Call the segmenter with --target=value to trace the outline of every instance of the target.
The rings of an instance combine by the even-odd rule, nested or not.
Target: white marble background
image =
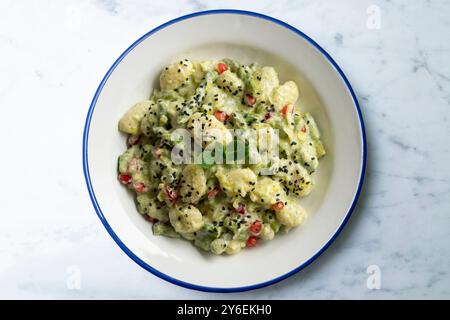
[[[450,298],[449,250],[450,240],[450,62],[450,2],[442,0],[416,1],[314,1],[272,1],[169,1],[70,0],[62,1],[14,1],[0,0],[0,92],[2,151],[1,161],[0,234],[0,298],[267,298]],[[335,59],[347,74],[360,100],[367,127],[369,146],[369,159],[366,183],[359,206],[337,241],[313,264],[299,274],[271,287],[241,294],[214,294],[191,291],[165,282],[141,269],[122,252],[105,231],[94,211],[87,193],[82,172],[81,153],[82,130],[89,103],[101,78],[120,53],[135,39],[160,23],[184,14],[201,10],[226,7],[258,11],[281,19],[301,29],[322,45]],[[378,265],[381,271],[381,290],[369,290],[366,285],[368,265]],[[380,29],[367,28],[368,8],[374,5],[380,9]],[[81,286],[79,290],[70,285],[70,273],[80,271]]]

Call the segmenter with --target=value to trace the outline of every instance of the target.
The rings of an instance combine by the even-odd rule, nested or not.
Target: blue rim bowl
[[[110,68],[102,80],[96,91],[88,111],[84,128],[82,152],[83,152],[83,170],[89,194],[95,210],[102,223],[110,235],[123,251],[135,262],[143,268],[160,278],[174,284],[190,289],[208,292],[241,292],[265,287],[274,284],[287,278],[298,272],[306,267],[310,264],[327,249],[340,233],[349,219],[355,207],[362,188],[366,167],[367,148],[365,128],[361,110],[355,94],[346,76],[337,64],[326,51],[306,34],[294,27],[282,21],[266,15],[254,12],[248,11],[229,9],[222,9],[220,10],[210,10],[187,14],[169,21],[149,31],[138,39],[120,55]],[[102,212],[95,195],[92,185],[89,172],[87,144],[88,145],[90,122],[97,100],[102,89],[111,74],[122,60],[129,53],[144,40],[160,30],[181,21],[203,15],[212,15],[215,14],[234,14],[251,16],[272,22],[292,31],[309,42],[313,46],[331,63],[342,79],[351,95],[357,112],[361,130],[362,152],[362,164],[360,174],[360,180],[350,208],[341,224],[335,233],[331,238],[318,252],[305,262],[289,272],[283,275],[267,281],[253,285],[240,287],[225,288],[202,286],[182,281],[169,276],[151,266],[142,260],[131,251],[121,240],[112,229]]]

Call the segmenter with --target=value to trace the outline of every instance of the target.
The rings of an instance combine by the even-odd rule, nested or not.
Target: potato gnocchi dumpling
[[[206,177],[202,168],[198,166],[194,165],[189,165],[184,168],[181,176],[180,191],[180,200],[186,203],[190,203],[194,204],[198,202],[205,193],[206,191]]]
[[[136,199],[138,211],[142,214],[162,222],[169,222],[168,208],[159,202],[155,199],[144,193],[145,194],[139,194]]]
[[[252,96],[258,100],[264,101],[269,100],[272,95],[274,89],[279,86],[279,81],[277,73],[273,67],[264,67],[255,70],[251,80],[248,87],[249,91]]]
[[[291,197],[285,203],[284,208],[276,212],[276,217],[282,225],[291,228],[300,225],[306,216],[306,212],[296,200]]]
[[[160,86],[162,91],[169,90],[173,90],[179,88],[184,83],[188,82],[190,77],[195,71],[194,66],[187,58],[183,60],[177,61],[165,67],[160,76]]]
[[[198,231],[204,224],[202,215],[200,211],[196,207],[192,205],[180,206],[176,205],[170,209],[169,212],[170,223],[177,232],[182,233],[189,233]]]
[[[155,102],[146,100],[135,104],[119,121],[119,130],[126,133],[134,135],[139,133],[140,125],[142,120],[147,113],[151,106]]]
[[[285,106],[288,105],[292,105],[296,103],[298,99],[299,95],[298,89],[296,84],[292,81],[287,81],[287,82],[280,86],[274,89],[273,94],[273,103],[280,109]]]
[[[187,124],[187,128],[190,132],[192,136],[196,141],[204,147],[206,147],[211,143],[215,142],[223,144],[227,144],[232,141],[232,135],[228,128],[220,121],[213,115],[204,114],[199,112],[192,115],[189,120]]]
[[[118,158],[118,181],[134,194],[137,211],[152,224],[153,235],[167,237],[174,241],[189,241],[198,248],[216,255],[231,255],[271,240],[280,232],[286,232],[302,224],[307,215],[301,204],[302,198],[314,191],[314,177],[319,169],[320,159],[326,155],[326,150],[321,138],[318,124],[311,113],[301,111],[297,104],[301,98],[296,82],[289,80],[281,84],[275,67],[241,63],[230,59],[199,61],[192,61],[183,58],[173,62],[162,68],[160,75],[160,88],[155,89],[149,98],[135,104],[123,115],[118,124],[119,130],[127,135],[127,148]]]
[[[282,198],[282,194],[284,194],[283,188],[279,182],[268,177],[259,178],[256,185],[250,194],[250,199],[255,202],[260,204],[263,206],[270,206],[273,204],[278,202]]]
[[[248,168],[240,169],[239,168],[233,169],[221,169],[215,174],[218,179],[221,187],[224,192],[230,196],[237,196],[244,197],[253,189],[257,182],[257,178],[255,174],[252,170]]]

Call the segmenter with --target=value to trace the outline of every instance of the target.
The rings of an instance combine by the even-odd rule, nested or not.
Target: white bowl
[[[95,210],[109,233],[125,253],[142,267],[161,278],[181,286],[199,290],[227,292],[248,290],[263,287],[284,279],[305,267],[324,251],[340,232],[351,214],[360,192],[364,175],[366,147],[363,121],[355,95],[346,77],[329,55],[316,43],[302,32],[283,22],[257,13],[232,10],[216,10],[187,15],[168,22],[149,32],[132,44],[114,63],[98,87],[87,115],[83,143],[83,164],[87,185]],[[301,94],[300,108],[311,112],[321,128],[324,143],[328,152],[316,173],[316,190],[301,202],[310,215],[305,223],[287,234],[278,236],[273,240],[230,257],[219,256],[203,253],[188,242],[153,236],[150,225],[136,210],[132,195],[116,181],[117,158],[126,148],[125,137],[117,131],[118,120],[127,109],[137,101],[148,98],[153,88],[158,86],[158,76],[162,66],[181,57],[196,60],[229,57],[244,62],[254,62],[274,66],[279,73],[281,81],[294,80],[299,85]]]

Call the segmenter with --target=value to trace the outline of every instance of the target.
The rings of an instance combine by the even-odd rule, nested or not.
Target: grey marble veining
[[[178,1],[68,0],[64,1],[1,1],[0,7],[0,102],[2,117],[3,156],[1,160],[3,181],[0,202],[0,298],[247,298],[254,299],[289,298],[450,298],[450,152],[449,148],[450,124],[450,2],[437,0],[421,1],[234,1]],[[95,214],[86,191],[81,166],[81,140],[86,111],[96,87],[110,65],[133,40],[164,21],[194,11],[226,7],[257,11],[283,20],[301,29],[325,48],[344,70],[357,93],[366,123],[368,140],[368,163],[366,181],[359,203],[351,219],[334,244],[315,262],[297,275],[268,288],[237,294],[215,294],[196,292],[171,285],[146,272],[124,255],[105,231]],[[367,267],[377,265],[381,273],[381,288],[373,291],[367,287]],[[80,274],[81,288],[69,282],[74,274]],[[380,16],[374,25],[372,19],[377,11]]]

